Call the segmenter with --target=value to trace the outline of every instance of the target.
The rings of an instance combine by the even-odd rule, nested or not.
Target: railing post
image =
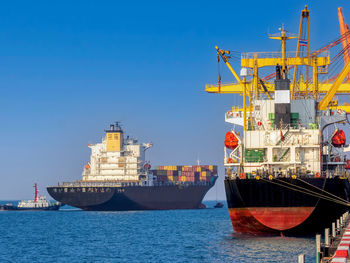
[[[325,231],[325,244],[326,246],[330,246],[329,235],[329,228],[326,228]]]
[[[333,222],[332,225],[332,237],[335,238],[336,236],[336,231],[335,222]]]
[[[340,219],[340,226],[343,227],[343,216],[341,216]]]
[[[339,231],[340,234],[340,223],[338,218],[336,222],[337,224],[337,233]]]
[[[320,250],[321,240],[321,236],[322,235],[318,234],[316,236],[316,263],[320,263]]]
[[[305,254],[299,254],[298,257],[298,263],[305,263]]]
[[[330,230],[331,229],[327,228],[325,230],[325,236],[324,240],[325,240],[324,244],[325,242],[324,247],[324,255],[322,256],[327,257],[329,257],[330,243]]]

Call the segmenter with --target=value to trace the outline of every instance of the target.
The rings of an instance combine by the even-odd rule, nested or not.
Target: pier
[[[345,263],[350,262],[350,217],[349,212],[345,212],[340,218],[333,222],[331,228],[325,228],[324,233],[323,240],[321,234],[316,234],[316,263]],[[298,263],[305,263],[305,255],[301,253],[298,257]]]

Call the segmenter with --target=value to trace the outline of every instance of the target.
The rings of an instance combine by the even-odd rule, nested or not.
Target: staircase
[[[279,157],[278,161],[280,162],[287,154],[290,150],[290,148],[287,148],[285,152]]]
[[[277,145],[283,145],[284,143],[285,142],[286,142],[291,138],[292,134],[291,135],[289,128],[286,133],[283,135],[284,139],[282,142],[281,138],[276,144]]]

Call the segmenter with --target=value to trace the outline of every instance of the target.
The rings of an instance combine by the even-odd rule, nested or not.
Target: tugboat
[[[15,206],[12,204],[8,204],[2,205],[0,206],[0,210],[51,210],[58,210],[63,204],[59,202],[48,202],[44,196],[40,196],[38,197],[37,183],[34,184],[35,191],[34,200],[23,200],[19,202],[17,206]]]

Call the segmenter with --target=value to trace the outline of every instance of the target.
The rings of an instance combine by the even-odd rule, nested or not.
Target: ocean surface
[[[140,211],[136,212],[86,212],[69,207],[65,207],[60,211],[0,211],[0,262],[173,262],[255,262],[297,262],[297,254],[306,254],[306,262],[314,262],[315,244],[314,238],[266,237],[250,237],[238,235],[233,232],[225,202],[225,208],[213,209],[215,202],[205,202],[208,208],[199,210]]]

